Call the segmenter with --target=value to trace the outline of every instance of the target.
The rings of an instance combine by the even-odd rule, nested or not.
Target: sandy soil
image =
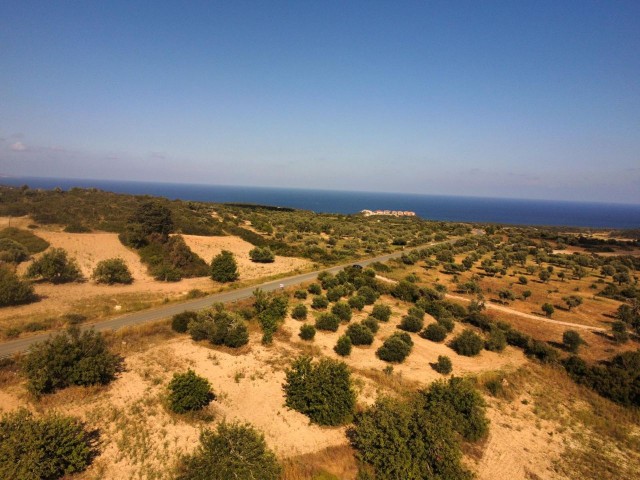
[[[275,275],[309,267],[312,264],[308,261],[300,258],[276,256],[274,262],[264,264],[252,262],[249,257],[249,251],[253,249],[253,245],[237,237],[226,236],[222,237],[209,237],[189,235],[184,235],[185,242],[193,251],[208,262],[223,250],[227,250],[233,253],[237,262],[241,280],[258,278]]]

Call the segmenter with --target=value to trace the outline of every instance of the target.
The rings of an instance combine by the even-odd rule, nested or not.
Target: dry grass
[[[352,480],[356,478],[358,468],[353,449],[347,445],[342,446],[330,447],[314,453],[299,456],[288,459],[283,462],[283,469],[282,480]]]

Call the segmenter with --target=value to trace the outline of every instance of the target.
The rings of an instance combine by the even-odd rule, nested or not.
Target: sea
[[[31,188],[52,189],[58,187],[65,190],[75,187],[94,188],[119,193],[160,196],[175,199],[221,203],[244,203],[296,208],[325,213],[354,214],[364,209],[375,210],[394,210],[413,211],[420,217],[427,220],[524,225],[629,229],[640,229],[640,204],[603,203],[458,196],[394,193],[254,187],[148,182],[84,179],[43,178],[39,177],[2,177],[0,184],[16,186],[27,185]]]

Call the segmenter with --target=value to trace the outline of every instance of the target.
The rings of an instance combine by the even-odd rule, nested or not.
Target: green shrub
[[[357,291],[357,296],[364,298],[365,305],[372,305],[375,303],[379,296],[378,292],[371,287],[367,285],[360,287]]]
[[[355,405],[356,397],[352,385],[349,369],[345,363],[325,358],[314,364],[309,357],[299,357],[286,372],[286,381],[283,387],[286,399],[286,406],[306,415],[315,423],[322,425],[340,425],[351,421]]]
[[[230,251],[223,250],[221,253],[214,257],[211,263],[211,278],[215,281],[223,283],[232,282],[238,279],[239,275],[236,261],[233,255]]]
[[[333,332],[337,331],[340,324],[340,320],[336,315],[329,313],[320,314],[316,320],[315,328],[319,330],[331,331]]]
[[[216,309],[198,313],[196,317],[188,322],[188,331],[194,341],[198,341],[206,339],[210,341],[213,345],[223,345],[233,348],[238,348],[248,343],[249,337],[247,327],[244,322],[236,313]]]
[[[48,393],[64,388],[70,385],[83,385],[106,384],[113,380],[121,365],[121,359],[108,351],[106,344],[101,334],[89,329],[81,333],[77,327],[72,327],[66,332],[61,333],[43,342],[37,343],[31,347],[21,366],[27,379],[29,390],[37,395]]]
[[[63,230],[64,232],[69,233],[90,233],[91,229],[83,225],[79,224],[75,223],[77,224],[71,224],[66,226]]]
[[[490,331],[488,338],[485,343],[485,349],[489,351],[498,352],[502,352],[507,344],[505,332],[496,326],[493,326]]]
[[[298,299],[303,300],[307,298],[307,291],[303,290],[296,290],[294,293],[294,298]]]
[[[349,322],[352,317],[352,313],[351,308],[347,302],[339,301],[333,305],[330,312],[337,316],[341,321],[345,322]]]
[[[26,248],[29,254],[36,254],[44,251],[51,245],[47,241],[27,230],[24,230],[13,227],[8,227],[0,231],[0,240],[5,239],[11,240]]]
[[[50,283],[58,284],[79,281],[83,278],[79,268],[75,260],[68,258],[67,252],[63,249],[59,248],[53,248],[45,253],[39,259],[34,261],[29,267],[26,274],[30,278],[38,278]]]
[[[186,333],[188,329],[189,322],[196,319],[198,315],[196,311],[184,311],[173,316],[171,325],[173,330],[179,333]]]
[[[299,335],[301,339],[309,341],[314,339],[316,331],[315,327],[311,325],[305,324],[301,326]]]
[[[424,324],[423,320],[419,318],[412,315],[405,315],[402,319],[398,327],[402,330],[414,333],[418,332],[422,329]]]
[[[306,306],[302,304],[297,304],[293,309],[291,314],[292,318],[296,319],[297,320],[305,320],[307,317],[308,311]]]
[[[402,280],[395,286],[391,292],[393,296],[403,301],[409,302],[413,302],[417,301],[420,297],[420,292],[418,287],[414,284],[405,280]]]
[[[396,333],[384,341],[383,345],[376,351],[376,355],[382,360],[387,362],[400,363],[408,356],[411,351],[413,343],[408,335],[409,334],[402,334]],[[407,337],[409,337],[409,342],[407,341]]]
[[[328,307],[329,303],[326,297],[322,295],[317,295],[315,296],[314,296],[311,303],[311,307],[314,309],[318,310],[325,309]]]
[[[533,357],[537,359],[543,363],[556,363],[558,360],[558,351],[546,343],[542,341],[537,340],[533,340],[525,347],[525,354],[529,356]]]
[[[211,390],[211,386],[208,380],[199,376],[192,370],[189,370],[185,373],[179,374],[175,373],[168,386],[169,394],[168,399],[169,407],[173,412],[182,414],[190,411],[199,410],[203,408],[216,398],[215,395]]]
[[[346,336],[350,338],[351,343],[354,345],[372,345],[374,338],[373,332],[367,327],[362,323],[356,323],[349,326],[346,331]]]
[[[183,458],[178,467],[177,480],[216,480],[245,479],[276,480],[280,478],[281,469],[274,454],[268,448],[263,436],[248,424],[222,422],[217,427],[217,431],[205,430],[200,434],[200,444],[192,454]]]
[[[443,326],[438,323],[431,323],[419,334],[421,337],[429,340],[435,342],[440,342],[444,341],[447,335],[447,330]]]
[[[21,244],[9,238],[0,238],[0,261],[8,263],[21,263],[29,258],[29,250]]]
[[[9,479],[58,479],[85,470],[95,453],[89,434],[77,419],[60,415],[52,415],[36,419],[32,413],[23,408],[14,412],[3,415],[0,419],[0,478]]]
[[[453,350],[460,355],[469,356],[474,356],[480,353],[484,346],[484,342],[480,336],[468,329],[467,329],[454,338],[450,345]]]
[[[436,364],[433,364],[433,368],[435,371],[444,375],[451,373],[452,369],[452,363],[449,357],[440,355],[437,360]]]
[[[20,280],[12,268],[0,264],[0,307],[24,304],[35,301],[36,297],[33,287],[30,283]]]
[[[528,346],[531,342],[531,337],[519,331],[514,329],[509,329],[505,334],[507,343],[512,346],[515,346],[526,350]]]
[[[261,263],[273,263],[275,259],[275,255],[270,249],[269,247],[256,247],[249,252],[250,259],[254,262]]]
[[[372,316],[370,316],[361,322],[366,327],[374,334],[378,332],[380,327],[379,324],[378,320]]]
[[[361,297],[357,295],[352,297],[348,298],[348,303],[351,308],[360,311],[362,311],[366,303],[364,299],[364,298]]]
[[[392,312],[391,308],[387,305],[379,303],[373,305],[373,307],[371,315],[379,321],[386,322],[390,319]]]
[[[116,283],[123,284],[130,284],[133,282],[133,278],[124,260],[120,258],[114,258],[101,261],[98,263],[93,271],[92,278],[98,283],[105,283],[111,285]]]
[[[578,332],[574,330],[568,330],[563,333],[563,344],[568,351],[572,353],[577,353],[578,349],[584,342]]]
[[[315,283],[313,283],[308,286],[308,292],[313,295],[320,295],[322,292],[322,288],[319,284]]]
[[[342,285],[338,285],[336,286],[328,289],[326,294],[327,298],[330,302],[336,302],[341,298],[346,295],[346,293],[345,289]]]
[[[408,309],[408,311],[407,315],[412,316],[413,316],[420,319],[420,320],[424,320],[425,312],[423,309],[416,306],[413,306]]]
[[[451,333],[454,329],[455,327],[455,323],[452,317],[444,316],[441,317],[437,319],[437,323],[443,327],[444,327],[447,332],[447,333]]]
[[[342,335],[338,340],[335,346],[334,345],[334,350],[338,355],[342,356],[346,356],[350,355],[352,348],[352,343],[350,338],[346,335]]]

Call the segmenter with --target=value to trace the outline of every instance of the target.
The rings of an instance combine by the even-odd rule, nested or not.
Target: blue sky
[[[640,1],[501,1],[446,1],[394,2],[362,1],[98,2],[0,0],[0,174],[403,192],[640,203]]]

